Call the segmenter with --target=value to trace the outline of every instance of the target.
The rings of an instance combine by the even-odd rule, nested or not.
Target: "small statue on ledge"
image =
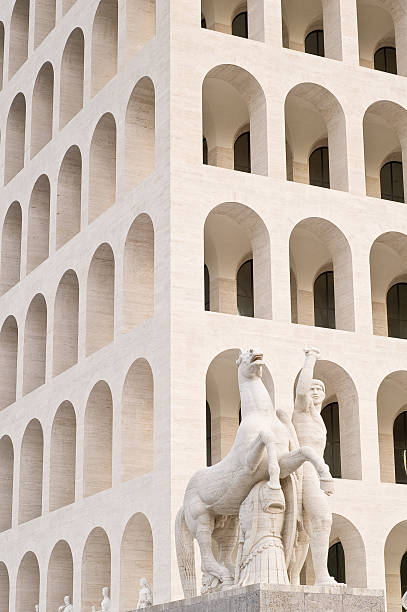
[[[70,596],[66,595],[64,598],[64,605],[63,605],[58,608],[58,612],[73,612],[73,607],[71,603],[71,599]]]
[[[151,589],[149,584],[146,578],[142,578],[140,581],[140,586],[139,597],[136,610],[145,609],[151,607],[153,603],[153,598]]]
[[[103,587],[102,591],[103,599],[101,603],[101,609],[97,611],[95,606],[92,606],[92,612],[111,612],[111,601],[109,597],[109,587],[105,586],[107,587]]]

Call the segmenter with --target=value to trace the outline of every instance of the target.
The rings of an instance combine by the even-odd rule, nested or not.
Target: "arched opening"
[[[239,354],[239,349],[230,349],[218,354],[212,361],[208,368],[206,378],[206,402],[210,406],[211,424],[211,456],[212,464],[219,462],[229,451],[234,441],[239,424],[240,396],[238,385],[236,360]],[[263,381],[270,395],[272,401],[274,402],[274,384],[267,366],[263,366]],[[202,418],[202,429],[205,436],[204,418]]]
[[[115,203],[116,195],[116,123],[112,114],[106,113],[99,121],[95,129],[91,143],[90,156],[89,192],[88,205],[88,222],[90,223]]]
[[[14,451],[12,441],[8,436],[3,436],[0,440],[0,525],[0,532],[6,531],[12,527],[13,484],[14,464]],[[0,566],[0,596],[2,592],[2,580],[1,563]]]
[[[42,515],[42,495],[43,473],[43,431],[40,422],[36,419],[32,419],[28,425],[24,434],[21,447],[20,460],[19,504],[19,525]]]
[[[369,0],[357,0],[357,14],[359,49],[359,61],[360,65],[365,67],[397,74],[396,44],[395,27],[392,12],[395,3]]]
[[[322,409],[321,413],[327,432],[326,445],[324,453],[324,459],[330,469],[331,475],[335,478],[341,478],[341,447],[340,432],[339,409],[339,405],[336,401],[328,404]]]
[[[332,271],[328,271],[321,274],[317,277],[314,283],[314,316],[315,326],[320,327],[335,329],[335,303],[334,280],[334,274]]]
[[[9,612],[9,597],[10,593],[9,576],[8,571],[6,565],[2,562],[0,562],[0,608],[1,612]]]
[[[405,588],[405,558],[407,550],[407,521],[402,521],[392,528],[386,540],[384,554],[386,585],[386,596],[387,612],[400,612],[401,608],[401,596],[402,592]]]
[[[96,527],[89,535],[86,542],[82,558],[81,601],[81,610],[91,610],[93,606],[97,606],[101,600],[102,589],[106,586],[110,588],[111,578],[111,553],[109,540],[105,531],[101,527]]]
[[[123,332],[129,331],[154,314],[154,230],[152,222],[149,216],[143,213],[137,217],[130,228],[126,240],[124,254],[123,303]]]
[[[156,29],[156,4],[155,0],[142,0],[138,2],[131,0],[127,0],[126,9],[126,16],[127,34],[126,38],[127,58],[129,60],[150,40],[155,37]]]
[[[366,553],[365,546],[361,534],[351,521],[340,515],[334,513],[330,538],[330,548],[328,560],[329,569],[333,572],[337,572],[339,578],[346,576],[346,583],[349,588],[367,588]]]
[[[60,406],[54,418],[51,434],[50,469],[50,479],[49,510],[52,511],[75,502],[76,443],[76,418],[75,411],[72,405],[69,401],[64,401]]]
[[[10,27],[9,65],[8,76],[10,80],[27,59],[28,55],[28,44],[29,18],[30,0],[16,0],[13,10]]]
[[[7,121],[6,134],[5,156],[4,175],[4,184],[6,184],[16,175],[21,171],[24,166],[25,144],[26,101],[23,94],[19,93],[14,99],[10,108]]]
[[[55,27],[56,19],[56,0],[41,0],[41,2],[36,1],[35,20],[34,43],[34,48],[38,47],[40,44],[53,29]]]
[[[255,78],[248,72],[234,65],[228,64],[217,66],[208,73],[203,83],[203,136],[207,141],[209,165],[235,169],[235,148],[239,162],[242,155],[246,171],[250,171],[256,174],[267,175],[268,170],[267,151],[267,130],[266,101],[263,91]],[[249,138],[250,140],[250,168],[248,157]],[[236,137],[240,136],[239,141],[235,147]]]
[[[131,190],[154,171],[155,161],[155,91],[153,82],[147,77],[143,77],[136,85],[132,93],[127,107],[126,116],[126,182],[127,190]]]
[[[32,552],[27,552],[24,556],[21,562],[18,570],[16,588],[16,612],[27,612],[35,609],[35,606],[39,604],[40,588],[40,573],[38,561],[36,555]]]
[[[85,415],[84,448],[84,465],[83,484],[85,497],[91,496],[112,486],[112,440],[113,418],[113,407],[111,391],[107,383],[100,380],[93,388],[88,398]]]
[[[290,268],[295,279],[291,288],[296,294],[291,296],[296,305],[293,311],[297,316],[297,322],[306,325],[314,325],[318,323],[335,323],[337,329],[354,331],[355,320],[354,313],[352,257],[350,247],[346,238],[338,228],[330,222],[320,218],[309,218],[298,223],[292,231],[290,239]],[[332,303],[332,292],[334,292],[334,310]],[[323,274],[330,271],[333,276]]]
[[[345,556],[343,547],[341,542],[339,541],[329,547],[328,556],[328,570],[330,575],[339,583],[346,584],[346,577]]]
[[[373,244],[370,253],[370,269],[373,330],[374,334],[402,338],[407,338],[407,287],[405,283],[407,279],[407,236],[397,232],[388,232],[378,237]]]
[[[69,270],[63,276],[58,286],[55,300],[54,315],[54,332],[53,355],[53,375],[56,376],[76,363],[78,359],[78,327],[79,305],[79,285],[77,275],[73,270]]]
[[[26,317],[24,333],[24,353],[23,376],[23,394],[25,395],[45,383],[46,359],[47,310],[47,306],[44,298],[41,294],[37,294],[33,299],[30,304]]]
[[[59,249],[80,231],[81,219],[81,194],[82,172],[82,158],[80,150],[77,146],[72,146],[65,155],[61,165],[58,179],[57,202],[56,231],[56,248]]]
[[[0,333],[0,410],[15,402],[16,398],[17,364],[18,344],[18,327],[16,319],[10,315],[3,323]]]
[[[407,143],[406,110],[393,102],[381,101],[371,105],[365,113],[363,122],[364,138],[365,164],[366,194],[369,196],[386,199],[394,199],[394,201],[404,202],[404,170],[402,162],[405,155]]]
[[[232,22],[232,35],[244,38],[248,38],[248,14],[247,9],[238,13],[234,18]]]
[[[9,208],[4,220],[2,233],[1,252],[1,294],[5,293],[12,287],[18,283],[20,279],[21,251],[22,217],[21,205],[15,201]]]
[[[249,0],[245,1],[237,0],[201,0],[201,27],[244,38],[248,38],[264,42],[264,3],[256,0]]]
[[[39,72],[34,87],[32,101],[31,130],[31,159],[52,139],[53,113],[54,75],[54,71],[51,63],[47,62],[43,66]]]
[[[380,460],[380,477],[382,482],[407,484],[407,472],[405,463],[407,447],[404,428],[406,423],[405,411],[407,410],[407,371],[397,371],[390,374],[382,381],[377,394],[377,413]]]
[[[92,56],[91,79],[91,95],[94,96],[116,75],[117,69],[118,39],[118,7],[117,0],[101,0],[98,6],[93,24],[92,39]]]
[[[59,122],[61,130],[82,108],[83,104],[84,72],[84,36],[81,28],[76,28],[70,35],[66,43],[62,58],[61,68],[60,99],[60,115]]]
[[[133,364],[127,374],[124,384],[122,402],[122,442],[121,446],[122,452],[122,481],[127,481],[152,471],[154,467],[154,381],[152,371],[148,362],[143,359],[138,359]]]
[[[240,171],[250,173],[251,171],[250,139],[250,132],[247,131],[242,133],[235,141],[234,146],[234,169]]]
[[[308,0],[305,3],[300,0],[281,0],[283,28],[284,29],[283,42],[283,46],[291,49],[316,55],[324,56],[324,25],[323,4],[322,0]]]
[[[206,219],[204,232],[205,261],[210,277],[210,306],[212,311],[234,314],[240,314],[262,318],[271,318],[271,288],[269,235],[264,223],[256,213],[249,208],[239,203],[224,203],[213,209]],[[229,237],[228,241],[223,240],[225,235]]]
[[[48,564],[47,585],[47,611],[53,612],[58,610],[63,602],[66,595],[72,596],[73,590],[73,561],[71,549],[67,541],[61,540],[55,546],[53,550]]]
[[[336,98],[327,89],[312,83],[303,83],[294,87],[287,95],[285,105],[285,115],[287,154],[287,178],[294,181],[344,191],[348,191],[348,167],[345,117],[342,108]]]
[[[27,260],[27,275],[49,257],[49,238],[50,216],[50,183],[47,175],[41,175],[35,183],[31,196],[28,214]]]
[[[305,37],[304,46],[305,53],[307,53],[323,57],[325,56],[324,43],[324,33],[322,29],[318,29],[312,31]]]
[[[121,545],[120,590],[120,612],[126,612],[131,609],[134,609],[137,604],[141,578],[146,578],[153,590],[153,537],[149,521],[144,514],[136,513],[129,521],[124,532]]]
[[[105,243],[98,248],[93,256],[89,269],[87,283],[86,338],[86,353],[89,355],[105,346],[114,340],[114,295],[115,273],[115,262],[113,252],[109,244]]]

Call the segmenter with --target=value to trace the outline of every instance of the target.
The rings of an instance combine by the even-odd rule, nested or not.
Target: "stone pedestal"
[[[184,600],[154,606],[148,609],[152,612],[319,612],[385,612],[384,591],[375,591],[364,589],[354,589],[343,587],[325,587],[268,585],[262,584],[239,588],[232,588],[226,591]]]

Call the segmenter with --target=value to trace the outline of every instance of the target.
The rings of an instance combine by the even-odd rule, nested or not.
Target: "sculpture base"
[[[182,600],[154,606],[148,609],[152,612],[319,612],[385,612],[385,604],[383,591],[337,587],[289,586],[261,584],[241,588],[236,587],[223,591],[186,600]]]

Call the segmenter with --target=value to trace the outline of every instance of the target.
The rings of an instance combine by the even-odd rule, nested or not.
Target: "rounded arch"
[[[120,612],[125,612],[133,607],[137,601],[140,587],[140,579],[146,578],[153,590],[153,539],[151,527],[149,522],[145,515],[141,513],[137,513],[131,518],[127,524],[122,538],[120,560],[121,564],[120,573]]]
[[[342,544],[345,555],[346,577],[346,584],[352,588],[367,588],[366,552],[364,542],[360,533],[353,523],[348,519],[338,514],[333,513],[332,518],[333,519],[330,540],[330,546],[340,541]]]
[[[228,453],[234,441],[239,424],[240,394],[238,385],[236,361],[238,357],[240,349],[235,348],[225,350],[214,357],[208,367],[206,377],[206,398],[211,410],[211,442],[212,464],[217,463]],[[263,381],[269,393],[272,402],[274,403],[274,383],[268,367],[263,365]],[[206,409],[202,405],[202,432],[205,432]],[[202,451],[206,448],[203,442]]]
[[[122,481],[126,481],[152,471],[154,467],[154,379],[150,364],[144,359],[137,359],[128,370],[123,388],[122,405],[122,442],[121,446],[122,452]]]
[[[316,148],[322,146],[327,146],[329,154],[329,183],[331,188],[343,191],[348,191],[348,164],[345,116],[342,107],[337,99],[330,91],[315,83],[301,83],[292,88],[286,96],[285,105],[286,139],[290,153],[287,158],[292,164],[292,168],[287,168],[287,176],[292,175],[294,181],[304,183],[310,183],[309,164],[309,157]]]
[[[42,496],[43,474],[43,447],[44,443],[42,426],[37,419],[32,419],[26,428],[21,445],[20,458],[19,508],[19,525],[42,515]]]
[[[210,280],[210,300],[211,310],[233,314],[237,314],[237,290],[236,281],[239,268],[249,259],[253,259],[253,276],[254,316],[261,318],[271,318],[272,314],[270,238],[268,231],[262,219],[250,208],[242,204],[234,202],[221,204],[215,207],[206,218],[204,231],[205,263],[209,272]],[[233,240],[224,241],[224,235],[233,236]]]
[[[363,120],[366,192],[367,196],[389,199],[383,192],[380,176],[381,167],[387,162],[394,161],[402,161],[406,159],[407,151],[407,109],[393,102],[382,100],[374,103],[367,108]],[[403,164],[403,184],[407,184],[405,164]]]
[[[61,66],[60,99],[60,112],[59,123],[61,129],[82,109],[83,105],[84,71],[84,36],[83,32],[79,27],[71,32],[65,46],[63,53]]]
[[[131,0],[127,0],[126,7],[126,24],[127,28],[126,37],[127,59],[129,60],[150,40],[155,37],[156,27],[156,0],[142,0],[138,2],[134,2]]]
[[[9,612],[10,587],[9,573],[7,567],[4,562],[0,562],[0,590],[1,612]]]
[[[401,601],[401,582],[400,575],[401,563],[404,555],[407,551],[407,521],[402,521],[391,529],[386,539],[384,550],[385,573],[386,581],[386,590],[387,612],[399,612]]]
[[[27,257],[27,275],[49,257],[50,206],[50,182],[48,176],[43,173],[37,180],[33,188],[30,200],[28,215]]]
[[[28,44],[29,22],[30,0],[16,0],[11,17],[10,28],[9,63],[8,77],[11,79],[17,71],[24,63],[28,57]]]
[[[112,450],[113,428],[113,402],[110,387],[105,381],[99,381],[93,388],[88,399],[85,412],[84,435],[83,491],[85,497],[91,496],[112,486]]]
[[[17,366],[18,342],[18,325],[14,316],[9,315],[3,324],[0,333],[0,409],[4,408],[15,402],[16,398]]]
[[[13,493],[14,459],[14,450],[12,441],[10,437],[5,434],[0,440],[0,532],[6,531],[12,527],[12,515]],[[2,590],[1,587],[1,571],[0,574],[0,595]]]
[[[51,62],[46,62],[41,68],[37,76],[34,87],[32,99],[31,128],[31,159],[52,139],[53,115],[54,81],[54,70]]]
[[[126,153],[126,184],[127,190],[130,190],[142,181],[154,171],[155,161],[155,90],[153,81],[148,77],[144,77],[138,81],[133,90],[127,106],[125,123]]]
[[[64,401],[59,407],[53,421],[51,433],[50,466],[50,473],[49,510],[52,511],[75,502],[76,446],[76,415],[73,405],[68,401]]]
[[[47,609],[51,612],[58,610],[67,594],[72,597],[73,591],[73,560],[71,548],[65,540],[60,540],[54,547],[51,554],[48,565],[47,582]]]
[[[37,294],[32,300],[28,309],[25,322],[24,335],[23,381],[23,395],[27,394],[45,383],[46,363],[46,346],[47,324],[47,307],[45,299],[42,294]]]
[[[133,222],[127,235],[124,250],[123,309],[123,331],[126,332],[132,329],[154,314],[154,228],[151,218],[143,212]]]
[[[94,96],[114,77],[117,71],[118,39],[118,5],[117,0],[101,0],[97,8],[93,24],[92,37],[92,55],[91,78],[91,95]]]
[[[5,156],[4,175],[4,184],[6,184],[23,169],[24,165],[25,149],[26,104],[26,100],[23,94],[19,92],[14,99],[10,107],[7,120],[6,131]]]
[[[211,69],[207,74],[203,82],[203,137],[207,140],[208,150],[208,164],[233,169],[234,165],[234,154],[233,150],[236,137],[243,126],[250,125],[250,152],[251,172],[262,175],[267,175],[268,171],[266,99],[262,88],[254,76],[244,69],[232,64],[222,64]]]
[[[111,578],[111,552],[109,539],[105,531],[100,527],[96,527],[89,535],[86,541],[83,553],[82,559],[81,600],[82,610],[90,610],[93,605],[100,601],[102,589],[106,586],[110,588]]]
[[[377,396],[377,416],[379,443],[380,471],[381,481],[394,483],[396,482],[395,455],[393,432],[394,423],[399,414],[407,410],[407,371],[400,371],[391,372],[386,376],[381,383],[378,389]]]
[[[88,222],[90,223],[114,204],[116,197],[116,122],[114,116],[110,113],[106,113],[101,118],[95,128],[92,139],[90,151],[89,187],[88,208]]]
[[[14,201],[10,206],[6,214],[3,225],[1,243],[1,277],[0,286],[2,295],[20,281],[21,255],[22,214],[21,206],[18,201]]]
[[[54,315],[53,369],[53,375],[55,376],[77,363],[78,357],[78,328],[79,306],[79,283],[76,273],[72,270],[68,270],[63,276],[59,283],[55,298]]]
[[[352,255],[348,240],[339,228],[331,222],[321,218],[310,218],[300,221],[292,230],[290,238],[290,266],[295,276],[297,293],[296,300],[298,323],[309,325],[315,325],[313,292],[314,282],[321,272],[330,270],[334,272],[335,310],[336,328],[354,332],[355,325]]]
[[[114,337],[114,296],[115,274],[115,259],[111,246],[106,243],[102,243],[95,252],[91,261],[88,274],[87,283],[86,329],[86,348],[87,356],[110,343]]]
[[[40,590],[40,571],[37,556],[31,551],[26,553],[21,561],[17,574],[16,591],[16,612],[27,612],[35,609],[35,605],[39,604]]]
[[[81,197],[82,175],[82,156],[79,147],[72,145],[66,153],[61,164],[58,179],[57,202],[56,229],[56,248],[59,249],[71,239],[80,231],[81,219]]]

